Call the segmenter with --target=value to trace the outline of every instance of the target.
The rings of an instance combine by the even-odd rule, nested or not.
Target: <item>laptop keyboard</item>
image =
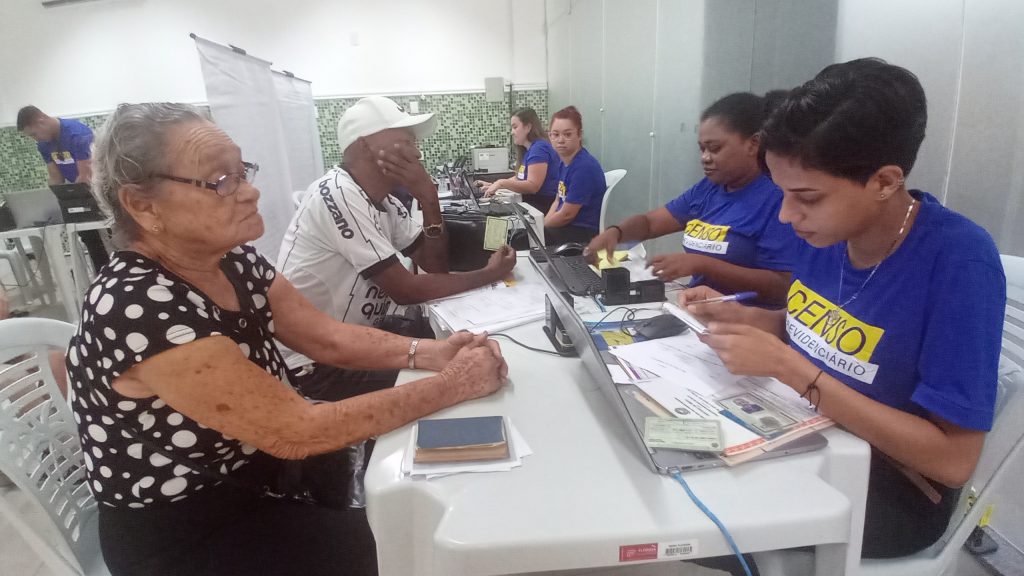
[[[551,262],[565,283],[567,289],[571,294],[579,296],[595,295],[601,292],[602,288],[601,278],[593,270],[582,255],[575,256],[552,256]]]

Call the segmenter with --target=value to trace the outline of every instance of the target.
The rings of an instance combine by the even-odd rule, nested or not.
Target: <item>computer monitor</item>
[[[512,203],[513,210],[518,217],[522,226],[526,229],[529,240],[532,245],[530,249],[530,257],[535,264],[539,261],[543,262],[551,260],[552,254],[538,236],[536,231],[532,225],[531,218],[523,207],[517,203]],[[542,257],[537,257],[538,252]],[[560,281],[564,284],[564,279]]]
[[[87,183],[80,182],[52,185],[50,187],[58,202],[64,223],[75,223],[100,221],[105,219]]]

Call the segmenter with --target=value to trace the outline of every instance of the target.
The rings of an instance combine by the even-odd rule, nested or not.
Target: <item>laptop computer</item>
[[[595,273],[583,255],[568,256],[556,255],[541,242],[527,217],[523,208],[517,204],[513,204],[516,213],[525,228],[532,243],[536,245],[537,249],[531,248],[530,258],[535,262],[547,262],[558,276],[564,287],[570,294],[578,296],[594,296],[602,292],[602,286],[601,277]]]
[[[49,186],[56,197],[65,223],[75,223],[101,221],[105,218],[90,190],[88,184],[83,182],[53,185]]]
[[[62,211],[57,199],[52,191],[48,187],[35,189],[12,192],[5,195],[6,205],[9,207],[15,228],[28,228],[53,224],[59,224],[63,222]]]
[[[550,267],[541,265],[530,259],[556,297],[549,297],[553,310],[561,321],[569,338],[577,351],[587,371],[628,427],[629,433],[649,466],[656,472],[663,474],[724,466],[725,462],[713,454],[648,447],[644,442],[645,417],[656,415],[633,395],[640,389],[631,384],[616,384],[612,378],[606,362],[583,321],[563,296],[565,287],[558,275],[549,273]],[[815,450],[827,446],[827,439],[819,433],[812,433],[781,445],[751,460],[756,461]]]

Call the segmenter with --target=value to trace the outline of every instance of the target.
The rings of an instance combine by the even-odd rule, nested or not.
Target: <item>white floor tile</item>
[[[36,576],[41,568],[48,569],[12,524],[8,522],[6,518],[0,517],[0,574],[15,576]],[[0,488],[0,497],[5,498],[21,513],[29,509],[31,504],[16,488],[10,487]],[[49,576],[51,572],[44,572]]]

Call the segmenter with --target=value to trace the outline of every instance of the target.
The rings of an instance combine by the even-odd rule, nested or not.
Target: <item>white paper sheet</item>
[[[474,333],[479,333],[485,331],[492,332],[527,323],[542,318],[544,314],[544,288],[538,284],[521,283],[509,287],[499,284],[471,291],[458,296],[430,302],[430,311],[446,324],[452,331],[467,330]]]

